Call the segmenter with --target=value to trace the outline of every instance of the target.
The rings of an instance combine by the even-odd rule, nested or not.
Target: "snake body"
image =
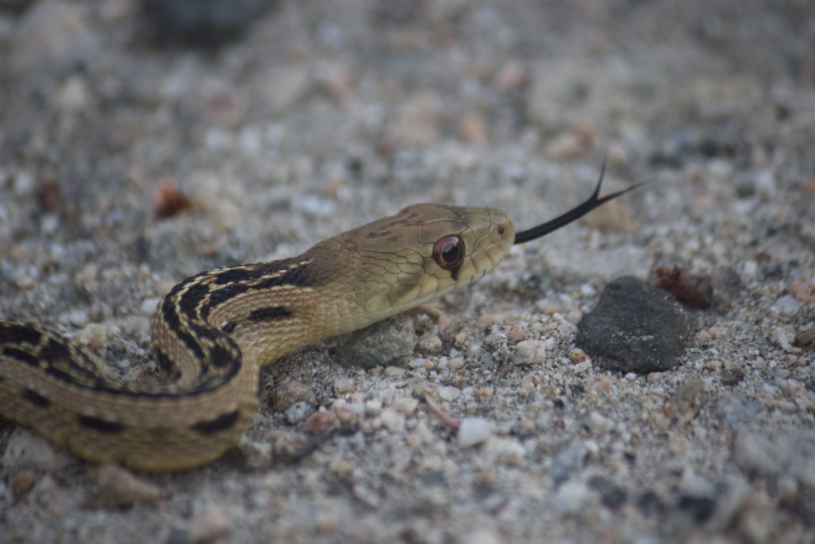
[[[165,385],[140,385],[118,381],[92,351],[36,324],[0,321],[0,413],[90,461],[119,463],[136,469],[153,471],[191,468],[215,460],[241,439],[258,407],[259,368],[300,347],[331,336],[357,330],[480,279],[500,263],[515,240],[515,227],[506,214],[494,209],[421,204],[325,240],[298,257],[210,270],[181,281],[159,302],[150,325],[156,366]]]

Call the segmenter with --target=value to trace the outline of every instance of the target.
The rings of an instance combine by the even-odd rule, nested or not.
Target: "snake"
[[[510,216],[494,208],[423,204],[409,206],[397,213],[324,240],[297,257],[212,269],[184,279],[159,301],[149,326],[156,369],[163,383],[141,384],[119,380],[94,351],[38,324],[0,320],[0,414],[90,462],[119,464],[141,471],[173,471],[193,468],[213,461],[240,442],[259,407],[263,381],[260,368],[299,348],[336,335],[362,329],[387,317],[414,308],[482,278],[500,264],[512,246],[544,236],[639,185],[599,198],[603,172],[590,199],[551,221],[517,234]]]

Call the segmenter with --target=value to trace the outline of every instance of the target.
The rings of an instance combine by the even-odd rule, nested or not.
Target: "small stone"
[[[338,515],[334,512],[319,511],[315,517],[315,524],[318,534],[323,535],[330,535],[335,533],[341,528],[341,521]]]
[[[79,309],[75,309],[60,315],[60,322],[64,324],[68,324],[72,325],[76,327],[83,327],[89,322],[88,316],[86,311]]]
[[[780,313],[786,315],[794,315],[800,310],[802,303],[792,296],[788,295],[784,295],[776,301],[775,306]]]
[[[268,443],[256,441],[244,436],[239,443],[238,447],[243,457],[244,465],[246,469],[253,470],[260,470],[268,468],[271,464],[273,459],[272,445]]]
[[[491,437],[485,444],[482,453],[489,463],[499,463],[511,466],[519,466],[524,458],[526,452],[522,444],[515,439],[501,438]]]
[[[76,334],[74,339],[80,344],[84,345],[93,350],[98,351],[102,349],[107,345],[109,334],[109,329],[103,325],[95,323],[89,323],[81,330]]]
[[[383,427],[387,428],[390,433],[395,434],[402,434],[405,430],[405,417],[395,409],[390,408],[383,411],[379,418],[380,422]]]
[[[442,346],[442,341],[438,336],[430,332],[426,332],[418,339],[416,347],[421,353],[434,353],[439,351]]]
[[[520,384],[520,391],[527,395],[535,392],[535,386],[533,377],[530,373],[530,375],[525,376],[522,380]]]
[[[591,493],[587,486],[583,482],[577,481],[569,480],[560,487],[552,499],[550,505],[551,509],[556,515],[563,516],[573,514],[577,514],[591,497]]]
[[[222,508],[214,505],[210,505],[192,516],[187,525],[187,535],[189,544],[209,544],[214,542],[224,536],[229,532],[231,524],[226,514]]]
[[[335,358],[341,366],[371,369],[377,366],[385,367],[404,364],[413,353],[417,342],[412,320],[403,313],[352,333],[347,342],[336,351]]]
[[[379,505],[379,496],[373,491],[362,483],[358,483],[354,485],[352,490],[355,497],[368,507],[373,508],[377,508]]]
[[[577,310],[572,310],[567,313],[565,317],[567,321],[575,325],[579,324],[583,317],[583,313]]]
[[[382,409],[382,403],[378,400],[370,400],[365,402],[364,409],[366,415],[374,417],[378,415]]]
[[[143,300],[140,306],[139,310],[142,315],[147,317],[151,317],[155,311],[158,305],[162,299],[158,297],[151,297]]]
[[[158,487],[137,477],[127,470],[116,465],[104,465],[97,470],[96,479],[101,506],[109,509],[127,507],[139,502],[148,501],[154,501],[160,497],[161,493]]]
[[[385,368],[384,372],[385,376],[396,378],[403,378],[407,371],[403,368],[390,366]]]
[[[582,349],[578,348],[574,348],[570,350],[569,355],[570,360],[575,363],[579,363],[588,360],[589,358]]]
[[[346,378],[338,378],[334,383],[334,390],[335,394],[339,396],[344,394],[353,392],[356,388],[354,383],[352,379]]]
[[[408,367],[413,368],[415,369],[424,367],[426,362],[426,359],[422,358],[417,358],[408,362]]]
[[[463,543],[472,544],[501,544],[507,541],[493,528],[482,528],[464,534],[459,541]]]
[[[603,376],[599,376],[594,378],[587,381],[584,385],[586,391],[591,392],[603,392],[611,390],[612,386],[612,382],[607,377]]]
[[[796,281],[792,282],[788,288],[788,293],[802,303],[808,303],[812,301],[812,290],[807,284],[797,279]]]
[[[288,380],[283,382],[270,393],[270,401],[275,411],[282,412],[286,412],[297,403],[316,404],[316,396],[310,387],[296,380]],[[301,406],[298,410],[302,410]],[[311,413],[310,411],[305,417]]]
[[[442,386],[437,389],[437,393],[440,398],[447,401],[451,401],[461,396],[461,391],[459,388],[452,386]]]
[[[507,92],[515,90],[522,86],[528,80],[528,74],[523,64],[518,61],[509,61],[501,67],[495,77],[494,83],[497,89],[503,92]]]
[[[291,425],[297,424],[305,420],[314,413],[314,408],[307,402],[301,401],[292,405],[284,411],[284,416],[287,422]]]
[[[586,420],[586,424],[591,432],[595,434],[600,434],[608,432],[614,429],[615,423],[598,412],[592,411]]]
[[[347,424],[352,422],[356,420],[359,415],[345,405],[336,405],[331,408],[337,417],[338,421],[342,424]]]
[[[524,340],[525,336],[525,331],[521,325],[517,325],[517,324],[512,326],[510,330],[507,334],[507,339],[510,341],[520,341]]]
[[[62,72],[73,68],[90,59],[93,53],[95,40],[88,28],[82,8],[72,3],[59,0],[39,2],[31,9],[27,11],[17,27],[17,31],[13,41],[11,64],[18,73],[29,73],[33,71],[49,71]]]
[[[487,328],[494,324],[498,323],[502,323],[506,320],[506,316],[499,314],[482,314],[479,318],[476,324],[476,328],[480,331],[486,331]]]
[[[702,330],[697,333],[694,337],[693,344],[695,346],[699,346],[707,344],[712,341],[712,337],[706,330]]]
[[[490,387],[483,387],[478,389],[475,393],[476,396],[481,399],[485,402],[491,401],[493,396],[493,389]]]
[[[337,422],[336,417],[331,412],[321,411],[317,411],[307,418],[306,423],[308,431],[312,434],[319,434],[335,426]]]
[[[15,498],[18,498],[22,495],[30,491],[36,482],[37,480],[36,475],[33,471],[25,469],[19,472],[10,480],[10,487],[11,491]]]
[[[465,362],[462,357],[454,357],[449,360],[447,365],[449,369],[454,371],[460,369],[464,366]]]
[[[592,364],[590,360],[584,361],[575,365],[572,370],[575,375],[581,375],[590,372],[592,368]]]
[[[7,444],[2,460],[2,466],[9,468],[27,468],[51,471],[67,466],[75,460],[53,446],[44,439],[18,426],[12,432]]]
[[[419,402],[416,398],[410,397],[404,397],[396,400],[393,404],[393,408],[398,412],[405,416],[409,416],[414,413],[418,406]]]
[[[538,340],[525,340],[517,344],[512,355],[512,360],[514,364],[519,365],[542,364],[546,361],[546,342]]]
[[[594,366],[600,369],[644,374],[672,369],[679,364],[678,359],[691,337],[692,322],[688,315],[666,299],[668,295],[634,277],[622,277],[607,285],[595,310],[585,316],[578,328],[575,344],[593,359]]]
[[[467,448],[481,443],[487,440],[492,434],[490,423],[486,419],[469,417],[462,420],[458,431],[457,440],[459,448]]]

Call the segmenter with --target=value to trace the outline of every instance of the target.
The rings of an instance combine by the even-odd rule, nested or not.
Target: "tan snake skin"
[[[119,463],[141,470],[176,470],[197,466],[216,459],[241,439],[258,407],[259,368],[300,347],[325,338],[364,327],[480,279],[499,264],[515,240],[515,226],[505,214],[495,209],[421,204],[321,242],[298,257],[211,270],[186,279],[165,296],[153,314],[151,331],[155,360],[166,386],[140,386],[115,380],[105,366],[91,351],[35,324],[0,322],[0,413],[90,461]]]

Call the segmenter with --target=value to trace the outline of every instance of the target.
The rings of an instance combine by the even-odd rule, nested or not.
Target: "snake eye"
[[[455,271],[460,265],[463,260],[465,251],[464,242],[458,236],[445,236],[437,241],[434,245],[433,250],[433,258],[438,265],[442,268],[449,271]]]

